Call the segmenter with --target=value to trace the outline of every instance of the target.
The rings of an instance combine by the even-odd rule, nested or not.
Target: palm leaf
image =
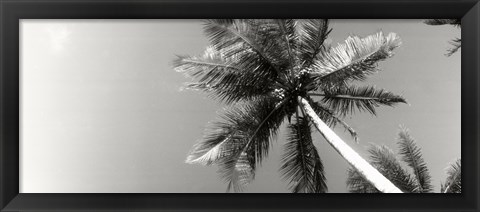
[[[370,160],[371,164],[375,167],[386,177],[393,183],[397,186],[404,192],[411,192],[416,189],[416,185],[414,179],[409,175],[407,171],[402,168],[398,160],[395,156],[392,150],[385,146],[380,146],[372,144],[369,149],[370,156]],[[348,171],[347,185],[351,193],[381,193],[357,171],[353,168],[349,168]]]
[[[226,158],[219,166],[219,173],[224,179],[228,184],[226,192],[229,192],[233,189],[234,192],[242,192],[245,187],[255,178],[256,160],[254,154],[248,154],[247,151],[252,151],[252,146],[247,144],[249,142],[244,142],[241,148],[231,157]]]
[[[231,107],[224,109],[224,114],[217,120],[209,124],[205,131],[203,139],[194,145],[187,158],[186,162],[191,164],[196,163],[203,165],[210,165],[213,163],[217,163],[223,158],[234,155],[242,146],[245,140],[244,135],[249,130],[250,124],[252,124],[253,120],[248,119],[248,112],[254,109],[252,105],[247,104],[236,107]]]
[[[427,193],[432,192],[433,188],[431,184],[431,177],[428,170],[426,164],[423,159],[420,148],[416,145],[414,140],[409,134],[408,130],[402,127],[402,129],[399,134],[399,139],[398,143],[400,147],[399,153],[403,156],[402,158],[408,165],[408,166],[412,168],[417,182],[417,188],[414,192],[421,193]]]
[[[350,193],[382,193],[377,189],[370,183],[357,171],[355,169],[350,167],[347,171],[347,181],[346,181],[348,189]]]
[[[232,20],[214,19],[212,20],[207,20],[205,24],[205,32],[210,39],[212,45],[223,54],[228,57],[237,55],[241,64],[249,70],[253,71],[280,74],[282,69],[288,65],[288,55],[285,55],[281,44],[281,35],[278,31],[278,25],[272,20],[252,20],[238,19]]]
[[[354,139],[357,143],[358,141],[358,136],[356,131],[345,122],[335,115],[333,111],[328,108],[328,107],[323,105],[319,102],[315,102],[312,98],[307,98],[307,100],[311,106],[312,108],[319,117],[321,119],[328,125],[333,128],[337,126],[339,124],[343,126],[345,130],[347,130]]]
[[[233,56],[229,58],[226,57],[212,47],[208,47],[202,56],[180,56],[174,63],[174,69],[197,81],[187,84],[187,88],[205,91],[218,99],[227,103],[237,102],[243,100],[251,100],[262,95],[268,95],[272,89],[264,85],[272,84],[272,78],[261,73],[247,71],[241,64],[237,63],[237,58]]]
[[[292,19],[276,19],[276,21],[279,27],[279,31],[281,34],[282,39],[283,38],[284,42],[283,42],[286,53],[284,54],[287,54],[290,61],[290,66],[295,65],[296,61],[296,55],[293,48],[295,47],[296,43],[297,36],[295,31],[296,21]]]
[[[423,23],[430,25],[452,25],[456,27],[461,27],[461,20],[459,19],[427,19],[423,21],[425,22]],[[450,45],[451,43],[453,47],[452,47],[449,49],[448,50],[446,56],[451,56],[461,48],[461,39],[459,38],[453,39],[455,40],[450,41]]]
[[[283,178],[290,181],[290,188],[293,193],[323,193],[327,191],[326,179],[324,175],[323,165],[318,153],[312,141],[311,132],[311,128],[308,119],[302,117],[298,117],[295,123],[288,126],[290,133],[288,138],[289,142],[285,144],[285,152],[282,158],[282,164],[280,170],[282,174]]]
[[[381,105],[392,106],[398,103],[406,103],[406,100],[402,97],[382,89],[378,90],[374,87],[370,86],[366,87],[359,87],[351,86],[349,87],[340,87],[335,89],[325,90],[324,98],[321,100],[326,104],[334,111],[339,111],[340,114],[345,115],[348,113],[352,113],[356,110],[363,111],[367,111],[376,116],[375,108]]]
[[[270,141],[275,135],[277,130],[285,117],[283,106],[285,101],[281,102],[274,98],[262,98],[226,110],[220,121],[217,121],[213,123],[203,140],[196,145],[187,158],[187,163],[199,163],[205,165],[215,164],[219,165],[219,172],[224,180],[236,191],[241,191],[254,177],[255,167],[268,153]]]
[[[370,160],[373,166],[374,166],[383,174],[403,191],[406,192],[414,192],[416,188],[415,179],[404,169],[402,167],[392,150],[385,146],[380,146],[372,144],[371,148],[369,150],[370,156]]]
[[[329,28],[329,23],[328,19],[308,19],[304,20],[301,20],[298,28],[299,40],[298,50],[300,53],[300,57],[304,67],[309,67],[316,59],[320,52],[325,51],[324,42],[328,36],[331,31]]]
[[[404,169],[403,169],[399,161],[396,157],[392,150],[385,146],[380,146],[372,144],[371,145],[368,151],[370,154],[370,160],[371,164],[375,167],[386,177],[394,184],[400,188],[404,192],[412,193],[416,191],[417,187],[416,180]],[[349,168],[348,172],[347,185],[349,187],[349,191],[353,193],[382,193],[378,190],[371,184],[359,173],[355,170],[353,168]]]
[[[393,56],[393,50],[401,44],[399,37],[395,33],[391,33],[386,36],[385,37],[381,31],[379,33],[362,38],[355,36],[347,38],[344,44],[340,44],[336,47],[332,48],[327,52],[318,60],[316,60],[313,68],[312,73],[318,76],[322,84],[336,84],[345,82],[349,80],[364,80],[368,74],[376,72],[377,63],[389,57]]]
[[[457,159],[454,163],[451,164],[447,170],[447,174],[448,176],[446,181],[444,185],[442,186],[443,188],[441,189],[442,193],[461,193],[461,159]]]
[[[233,65],[232,59],[223,57],[221,54],[212,47],[207,47],[203,55],[199,56],[178,56],[177,59],[173,61],[174,69],[175,71],[184,73],[187,77],[196,78],[203,76],[208,79],[216,78],[211,75],[215,72],[240,72],[243,68],[238,66]]]
[[[459,19],[427,19],[423,21],[425,22],[423,23],[430,25],[453,25],[459,27],[461,26],[461,20]]]
[[[459,38],[457,38],[455,39],[451,41],[450,40],[450,44],[454,47],[449,48],[447,53],[446,56],[450,56],[454,54],[456,52],[461,48],[461,39]]]

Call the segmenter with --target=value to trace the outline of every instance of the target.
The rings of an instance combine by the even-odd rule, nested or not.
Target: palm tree
[[[441,186],[441,193],[461,193],[461,159],[459,158],[447,168],[447,178],[444,185],[443,183]]]
[[[424,20],[424,22],[425,24],[437,26],[438,25],[452,25],[458,28],[462,27],[461,26],[461,20],[459,19],[428,19]],[[461,39],[459,38],[457,38],[451,41],[450,42],[450,43],[453,47],[449,49],[446,55],[449,56],[450,56],[456,52],[461,48]]]
[[[289,134],[280,170],[284,178],[290,181],[290,187],[293,192],[327,192],[322,160],[312,142],[311,131],[312,124],[318,129],[328,143],[367,179],[382,192],[401,192],[393,184],[362,158],[329,128],[341,125],[356,139],[356,132],[341,119],[344,115],[359,111],[367,111],[375,115],[375,107],[382,105],[392,106],[397,103],[406,103],[402,97],[371,86],[362,87],[351,85],[351,81],[364,79],[377,71],[377,63],[392,56],[393,50],[401,44],[397,35],[393,33],[384,36],[381,32],[364,38],[354,36],[346,39],[345,43],[331,49],[324,41],[331,31],[327,19],[304,20],[280,19],[276,20],[254,19],[218,19],[205,21],[204,31],[212,43],[201,56],[181,56],[173,62],[175,69],[194,79],[186,87],[206,92],[212,97],[227,104],[219,119],[210,124],[205,133],[204,138],[195,145],[185,162],[207,165],[215,164],[219,166],[219,173],[228,185],[227,190],[241,191],[255,176],[255,169],[268,154],[270,144],[284,120],[288,119]]]
[[[416,145],[415,141],[410,135],[407,128],[402,128],[399,134],[399,138],[398,145],[401,147],[399,153],[404,161],[412,171],[410,172],[405,169],[395,155],[392,150],[385,146],[380,146],[372,144],[369,150],[370,155],[370,162],[383,174],[392,182],[400,188],[403,192],[414,193],[433,193],[433,187],[431,184],[431,177],[422,156],[420,148]],[[455,163],[451,164],[447,171],[448,176],[445,183],[441,185],[440,193],[461,193],[461,160],[457,159]],[[349,168],[348,172],[347,185],[351,193],[381,193],[378,190],[354,169]]]

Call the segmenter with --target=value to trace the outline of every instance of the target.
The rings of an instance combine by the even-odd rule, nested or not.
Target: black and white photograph
[[[19,193],[462,193],[461,76],[462,22],[458,19],[20,19],[19,24],[19,79],[19,123]]]

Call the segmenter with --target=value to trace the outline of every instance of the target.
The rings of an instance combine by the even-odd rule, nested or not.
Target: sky
[[[179,55],[200,55],[208,44],[201,20],[55,20],[23,19],[20,23],[20,193],[225,193],[226,185],[216,172],[218,168],[186,164],[185,159],[192,146],[201,138],[208,122],[214,120],[224,105],[199,92],[180,89],[189,80],[172,69],[172,61]],[[444,55],[450,46],[449,41],[460,36],[460,29],[450,26],[431,26],[423,24],[421,20],[331,20],[332,32],[328,38],[334,47],[351,35],[366,36],[380,31],[398,33],[403,44],[395,50],[395,56],[378,64],[381,71],[360,84],[373,85],[404,96],[409,104],[377,108],[377,117],[367,113],[356,113],[345,118],[346,122],[358,132],[360,141],[357,145],[343,129],[334,130],[364,158],[368,157],[367,150],[370,143],[387,146],[398,152],[397,139],[400,125],[407,127],[421,149],[432,177],[432,183],[437,193],[446,178],[445,168],[460,156],[461,132],[460,87],[460,51],[448,58]],[[266,159],[257,170],[255,179],[244,192],[288,193],[288,182],[282,180],[278,170],[287,132],[283,126]],[[324,163],[329,193],[347,193],[346,180],[347,162],[315,131],[313,140]]]

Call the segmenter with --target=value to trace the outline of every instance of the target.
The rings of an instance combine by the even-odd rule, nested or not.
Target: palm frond
[[[336,47],[332,48],[327,52],[318,60],[317,59],[311,72],[311,73],[317,75],[323,85],[328,84],[336,84],[348,81],[349,80],[364,80],[368,75],[376,72],[377,63],[389,57],[393,56],[393,50],[401,44],[400,38],[394,33],[390,33],[385,37],[382,32],[362,38],[355,36],[347,38],[344,44],[340,44]]]
[[[420,148],[416,144],[413,138],[409,134],[408,130],[402,127],[402,128],[399,134],[399,139],[398,143],[400,147],[399,153],[403,156],[402,158],[408,165],[408,166],[412,168],[417,182],[417,188],[414,192],[421,193],[428,193],[432,192],[433,188],[431,184],[431,177],[425,162],[422,156]]]
[[[203,165],[210,165],[218,162],[225,157],[234,155],[242,146],[245,140],[244,135],[248,130],[253,121],[248,118],[248,113],[256,108],[252,105],[245,103],[246,104],[235,107],[224,108],[224,112],[219,119],[209,124],[206,129],[202,140],[198,141],[190,152],[187,157],[186,162],[192,164],[197,163]]]
[[[459,158],[447,168],[447,179],[441,190],[442,193],[461,193],[461,159]]]
[[[306,98],[312,108],[319,117],[321,119],[328,125],[333,128],[337,126],[337,124],[339,124],[343,126],[345,130],[347,130],[354,139],[357,143],[358,141],[358,136],[356,131],[345,122],[341,119],[335,115],[335,113],[326,106],[322,105],[320,102],[316,102],[312,99],[310,98]]]
[[[424,23],[430,25],[437,25],[435,26],[442,25],[452,25],[459,28],[461,27],[461,20],[459,19],[428,19],[424,20]],[[447,50],[446,56],[451,56],[461,48],[461,39],[459,38],[457,38],[449,42],[452,46],[454,46]]]
[[[350,193],[382,193],[377,189],[362,176],[358,171],[351,167],[347,169],[347,181],[346,181],[348,189]]]
[[[399,187],[402,191],[407,192],[415,192],[417,187],[415,183],[414,177],[409,174],[405,169],[403,169],[399,161],[392,150],[385,146],[380,146],[372,144],[369,150],[370,156],[370,160],[371,164],[375,167],[393,183]]]
[[[356,110],[363,111],[367,111],[376,116],[375,108],[381,105],[392,106],[398,103],[406,103],[405,99],[399,95],[397,95],[382,89],[378,90],[374,87],[370,86],[364,87],[360,87],[350,86],[348,87],[340,87],[335,89],[325,90],[325,94],[323,94],[324,98],[321,100],[330,107],[329,108],[335,111],[339,111],[340,114],[345,115],[348,113],[352,113]]]
[[[401,165],[392,150],[385,146],[381,146],[373,144],[371,144],[368,151],[370,154],[370,163],[380,172],[386,177],[394,184],[400,188],[403,192],[412,193],[416,191],[417,187],[415,180]],[[348,172],[347,185],[350,192],[355,193],[381,193],[357,171],[353,168],[349,168]]]
[[[385,146],[380,146],[372,144],[369,149],[370,156],[370,160],[371,164],[375,167],[386,177],[393,183],[397,186],[404,192],[413,192],[416,188],[415,180],[410,175],[407,171],[402,168],[398,160],[395,156],[392,150]],[[347,174],[348,174],[347,183],[348,188],[351,193],[381,193],[356,170],[352,168],[349,168]]]
[[[289,142],[285,144],[285,152],[282,158],[282,164],[280,170],[284,179],[290,181],[290,188],[293,193],[323,193],[327,191],[326,179],[324,175],[323,165],[319,155],[313,143],[311,135],[311,127],[307,118],[301,117],[297,117],[296,123],[289,125],[289,129],[290,133],[288,138]]]
[[[267,85],[271,84],[269,78],[260,78],[253,74],[248,73],[238,74],[232,73],[228,73],[221,77],[216,77],[216,82],[211,84],[199,82],[188,83],[186,86],[191,89],[203,91],[210,95],[208,97],[222,101],[227,104],[237,103],[240,101],[252,101],[263,96],[267,96],[272,94],[273,88]]]
[[[447,53],[446,56],[450,56],[457,52],[461,47],[461,39],[459,38],[457,38],[451,41],[450,40],[450,44],[454,47],[449,48]]]
[[[194,164],[196,163],[204,165],[211,165],[211,164],[224,156],[229,154],[228,152],[231,147],[226,144],[231,143],[235,143],[234,140],[239,138],[235,136],[236,132],[232,129],[228,129],[225,133],[223,130],[218,130],[218,132],[212,132],[201,141],[199,141],[194,145],[185,162],[190,164]]]
[[[187,88],[204,91],[208,93],[212,96],[226,103],[231,103],[243,100],[251,100],[262,95],[267,95],[273,90],[267,85],[272,83],[272,79],[261,73],[245,71],[245,67],[235,61],[239,60],[233,56],[229,58],[225,57],[219,52],[212,47],[208,47],[202,56],[181,56],[173,62],[174,67],[176,71],[184,73],[188,77],[193,78],[194,82],[187,84]]]
[[[229,192],[233,189],[234,192],[242,192],[245,187],[255,178],[256,160],[254,154],[248,154],[247,151],[252,151],[253,147],[245,142],[241,148],[231,157],[225,159],[219,166],[218,172],[227,183],[228,184],[226,192]]]
[[[299,41],[298,50],[300,53],[301,62],[304,64],[304,68],[310,66],[315,60],[320,52],[325,51],[326,49],[323,44],[326,39],[331,31],[329,28],[329,19],[307,19],[305,20],[301,20],[298,28],[299,34]]]
[[[219,121],[214,122],[206,133],[203,140],[196,144],[187,158],[187,163],[197,163],[205,165],[216,164],[219,166],[219,172],[223,179],[236,191],[240,191],[253,179],[255,168],[269,152],[270,141],[275,135],[277,130],[281,124],[285,117],[283,108],[285,100],[280,102],[274,98],[268,97],[245,103],[238,106],[227,109]]]
[[[212,47],[207,47],[203,55],[199,56],[180,56],[175,60],[173,62],[174,69],[178,72],[184,73],[187,77],[194,78],[201,76],[210,79],[215,78],[211,76],[217,69],[219,70],[215,72],[240,72],[243,68],[238,66],[233,65],[232,59],[223,57],[221,54]]]
[[[277,24],[272,20],[263,19],[261,20],[236,19],[232,20],[212,19],[205,22],[204,32],[210,37],[211,44],[215,47],[217,51],[221,51],[226,57],[237,55],[239,59],[237,62],[242,64],[247,70],[259,72],[264,72],[272,74],[282,74],[282,69],[288,65],[288,55],[285,55],[281,44],[281,39]]]
[[[295,27],[297,24],[295,20],[291,19],[276,19],[276,21],[278,25],[280,30],[279,31],[284,41],[283,44],[284,44],[284,48],[286,51],[286,56],[287,54],[290,61],[291,66],[295,65],[296,61],[296,52],[294,52],[294,48],[296,45],[297,35],[295,31]]]
[[[461,26],[461,20],[459,19],[427,19],[423,21],[425,22],[423,23],[430,25],[453,25],[459,27]]]

